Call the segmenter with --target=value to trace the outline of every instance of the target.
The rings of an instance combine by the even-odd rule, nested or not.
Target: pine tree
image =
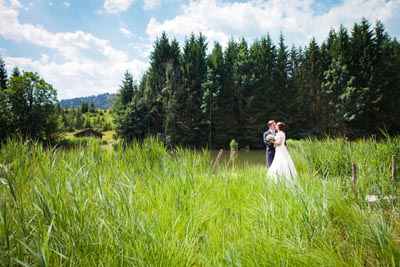
[[[301,66],[302,84],[299,90],[299,100],[298,104],[301,112],[300,114],[304,119],[304,125],[309,125],[309,128],[312,134],[316,134],[321,132],[320,125],[323,119],[320,115],[321,109],[323,106],[321,85],[322,75],[322,59],[319,47],[314,38],[310,42],[310,43],[304,54],[304,60]]]
[[[396,40],[392,41],[389,35],[385,30],[384,26],[381,21],[377,21],[374,30],[375,41],[374,50],[374,65],[371,85],[375,90],[375,101],[374,101],[376,112],[374,113],[377,127],[387,130],[390,129],[392,133],[399,130],[398,121],[396,114],[399,115],[399,105],[394,103],[400,99],[400,67],[399,62],[400,58],[396,54],[396,48],[399,44]]]
[[[83,101],[80,108],[81,109],[81,113],[84,114],[88,112],[89,110],[89,106],[87,101]]]
[[[116,101],[118,110],[119,109],[125,109],[132,100],[134,95],[134,93],[137,89],[136,84],[131,73],[127,70],[124,75],[124,79],[123,80],[117,95],[117,101]]]
[[[253,100],[252,96],[253,92],[251,84],[251,69],[249,57],[249,48],[246,41],[243,37],[238,44],[238,52],[236,60],[234,64],[234,83],[233,100],[234,100],[233,104],[235,115],[237,118],[237,129],[236,136],[232,136],[231,139],[237,140],[239,144],[246,146],[250,145],[258,137],[248,125],[253,120],[252,115],[251,104]]]
[[[254,119],[250,122],[250,126],[255,134],[258,133],[258,142],[252,144],[260,148],[264,146],[264,143],[262,139],[262,133],[267,129],[267,122],[271,119],[280,120],[279,113],[279,105],[275,98],[275,86],[273,78],[277,60],[277,53],[276,48],[268,34],[267,36],[255,41],[250,48],[249,57],[250,55],[251,77],[251,86],[254,92],[253,99],[250,104],[250,109],[251,111],[250,116]]]
[[[361,135],[365,132],[368,134],[372,134],[376,124],[375,115],[377,111],[374,103],[379,97],[379,91],[372,87],[373,72],[374,64],[373,60],[374,58],[374,39],[373,32],[371,31],[369,22],[364,17],[360,24],[355,24],[353,28],[351,39],[351,62],[349,67],[350,75],[355,77],[353,85],[354,87],[354,94],[358,96],[355,100],[354,105],[359,107],[356,112],[352,117],[355,135]]]
[[[301,89],[303,85],[302,76],[302,72],[301,67],[303,63],[304,59],[304,54],[301,48],[298,49],[293,45],[290,50],[288,56],[288,62],[289,60],[288,68],[288,79],[290,96],[289,99],[291,99],[289,104],[290,108],[289,114],[291,114],[291,120],[287,123],[291,125],[288,128],[288,135],[292,138],[302,138],[308,135],[308,128],[304,128],[304,118],[302,114],[303,110],[300,108],[301,104],[300,99],[302,98],[298,95],[301,93]],[[290,130],[295,129],[294,132]]]
[[[374,33],[373,60],[373,65],[371,81],[371,88],[373,88],[373,93],[372,100],[374,107],[372,118],[376,123],[374,125],[383,129],[389,125],[393,124],[393,120],[391,118],[391,112],[388,108],[388,101],[396,94],[391,88],[400,88],[393,81],[397,74],[392,71],[396,69],[396,67],[391,65],[395,59],[391,56],[392,52],[389,44],[390,40],[389,36],[386,32],[383,25],[380,21],[377,21],[375,26]]]
[[[217,103],[218,111],[214,117],[215,134],[214,135],[214,143],[220,147],[225,147],[229,146],[229,141],[237,136],[239,127],[237,119],[237,113],[235,113],[235,75],[234,66],[238,53],[238,45],[232,38],[228,43],[227,47],[224,52],[223,57],[224,63],[223,61],[224,70],[221,77],[221,88],[217,98]]]
[[[94,105],[94,104],[92,101],[89,106],[88,111],[90,113],[95,113],[96,111]]]
[[[12,71],[11,77],[17,77],[21,75],[21,74],[18,67],[14,67]]]
[[[173,143],[177,134],[179,135],[180,129],[179,125],[176,122],[178,104],[179,98],[179,93],[182,88],[181,58],[181,54],[179,44],[175,38],[171,43],[170,48],[170,52],[167,66],[165,75],[166,77],[166,81],[165,86],[162,91],[162,95],[163,103],[162,101],[163,109],[165,112],[163,125],[164,125],[162,136],[165,141],[169,143]]]
[[[7,96],[5,92],[7,85],[7,74],[5,66],[5,64],[2,58],[0,56],[0,141],[4,139],[9,133],[10,129],[10,117],[9,110],[7,107]]]
[[[205,37],[200,33],[197,38],[193,33],[185,42],[182,58],[182,84],[184,92],[181,103],[185,108],[180,110],[178,119],[179,122],[183,123],[182,133],[179,139],[184,144],[191,146],[201,146],[207,144],[207,127],[201,108],[203,93],[202,91],[204,87],[202,86],[206,78],[207,70],[207,60],[206,55],[207,43]]]
[[[337,38],[336,38],[332,48],[331,55],[331,57],[341,62],[344,66],[348,67],[350,63],[351,57],[350,55],[351,51],[351,47],[350,38],[347,29],[342,25],[341,25],[337,34]]]
[[[205,82],[202,84],[203,88],[203,92],[202,103],[201,108],[207,123],[208,127],[208,147],[211,149],[216,145],[214,141],[215,127],[215,117],[218,116],[218,97],[220,93],[221,89],[221,81],[223,73],[224,66],[223,65],[223,54],[222,47],[219,43],[215,43],[211,54],[208,58],[207,72]]]
[[[168,71],[171,67],[171,46],[167,36],[164,31],[159,39],[156,40],[153,51],[150,57],[150,68],[148,73],[144,95],[145,105],[149,108],[150,116],[150,132],[155,135],[161,133],[165,130],[165,112],[163,100],[163,91],[167,86],[167,75]]]
[[[132,75],[126,70],[122,84],[118,92],[116,100],[113,106],[113,110],[115,115],[114,118],[115,129],[119,137],[120,137],[126,140],[133,140],[137,133],[131,131],[133,127],[138,127],[138,125],[131,125],[132,123],[136,123],[134,118],[136,115],[132,109],[134,105],[133,101],[137,101],[138,97],[138,89]],[[148,130],[147,125],[145,129],[140,129],[144,132]]]
[[[6,89],[7,81],[7,72],[4,60],[3,60],[0,55],[0,91],[4,90]]]
[[[387,85],[388,91],[384,94],[384,98],[382,100],[382,104],[385,108],[382,109],[382,113],[386,114],[385,122],[387,122],[384,128],[392,134],[396,134],[400,132],[400,120],[397,118],[400,118],[400,105],[398,104],[400,99],[400,43],[395,39],[387,42],[387,53],[389,53],[385,56],[386,68],[385,74],[387,78],[388,76]]]
[[[323,82],[321,86],[324,96],[328,102],[324,110],[326,111],[324,117],[328,127],[325,129],[324,133],[332,135],[332,136],[347,135],[347,129],[349,125],[348,120],[351,103],[348,102],[353,100],[350,96],[353,89],[351,85],[353,78],[349,76],[349,73],[346,66],[334,58],[328,70],[324,72]]]
[[[290,125],[292,120],[291,115],[291,104],[293,100],[293,93],[289,85],[289,73],[291,69],[291,65],[289,59],[289,53],[285,44],[283,35],[281,33],[280,38],[278,45],[277,54],[277,61],[273,76],[275,92],[275,98],[279,103],[279,109],[280,113],[279,117],[284,121]]]
[[[116,125],[116,130],[118,133],[118,135],[127,141],[139,140],[143,140],[149,133],[150,115],[147,107],[143,102],[143,101],[138,98],[134,97],[134,99],[129,103],[127,107],[122,114],[120,119]]]
[[[80,109],[79,109],[75,112],[74,116],[75,114],[74,121],[74,129],[75,129],[79,130],[84,128],[84,120],[83,115]]]

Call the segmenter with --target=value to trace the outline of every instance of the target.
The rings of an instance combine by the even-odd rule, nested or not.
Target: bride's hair
[[[282,122],[278,122],[276,125],[276,127],[279,129],[277,130],[283,131],[285,124]]]

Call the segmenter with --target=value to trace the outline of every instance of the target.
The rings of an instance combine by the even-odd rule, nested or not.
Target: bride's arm
[[[274,139],[274,142],[275,146],[280,146],[282,143],[282,139],[279,133],[278,133]]]

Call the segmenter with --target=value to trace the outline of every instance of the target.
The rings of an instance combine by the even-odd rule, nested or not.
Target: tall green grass
[[[365,195],[374,193],[382,197],[388,193],[398,198],[398,185],[390,177],[390,160],[392,154],[399,156],[399,140],[395,138],[378,142],[372,139],[349,143],[333,139],[290,142],[290,152],[300,175],[297,182],[291,184],[275,183],[266,177],[264,166],[248,166],[244,168],[219,169],[211,176],[212,161],[208,152],[200,153],[183,149],[168,150],[158,140],[148,139],[144,142],[127,147],[120,146],[111,151],[94,142],[72,150],[46,149],[38,144],[15,139],[9,140],[0,149],[0,266],[400,266],[400,225],[398,201],[382,200],[369,205],[365,200]],[[358,185],[354,192],[351,182],[351,165],[354,161],[358,167]]]

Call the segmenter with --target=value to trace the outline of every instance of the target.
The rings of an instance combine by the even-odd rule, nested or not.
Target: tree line
[[[231,39],[224,50],[219,43],[214,43],[209,54],[206,37],[202,34],[191,34],[185,41],[181,50],[178,42],[163,33],[155,42],[150,58],[150,67],[138,84],[127,70],[124,76],[113,109],[115,113],[115,125],[118,135],[126,140],[141,139],[148,135],[159,135],[168,143],[175,145],[216,148],[227,146],[232,138],[237,140],[240,146],[263,147],[262,134],[266,129],[269,118],[287,123],[287,133],[290,138],[337,136],[355,138],[379,134],[383,131],[396,135],[400,129],[400,82],[400,43],[391,38],[379,20],[373,26],[364,18],[349,30],[342,26],[338,29],[332,29],[324,42],[318,44],[314,38],[304,47],[286,46],[282,33],[277,44],[273,43],[269,35],[256,39],[250,46],[244,38],[237,40]]]

